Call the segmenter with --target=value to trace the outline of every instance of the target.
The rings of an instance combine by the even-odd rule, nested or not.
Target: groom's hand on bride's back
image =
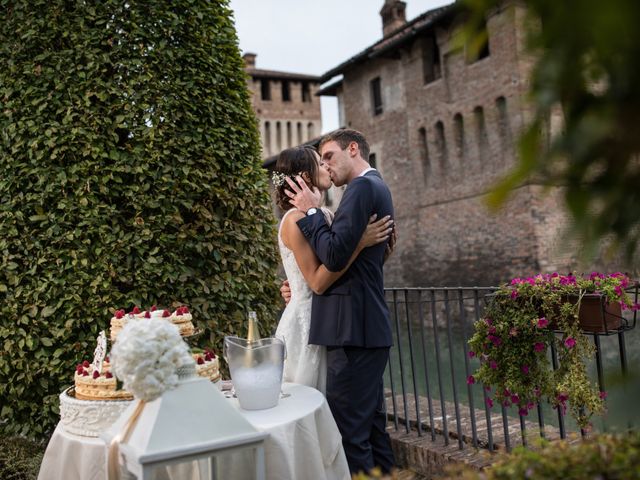
[[[284,280],[280,288],[280,292],[282,297],[285,302],[285,304],[288,304],[291,298],[291,291],[290,287],[289,282],[288,280]]]

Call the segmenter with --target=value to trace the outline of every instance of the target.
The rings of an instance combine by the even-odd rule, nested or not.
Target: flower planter
[[[585,294],[581,301],[578,319],[581,330],[586,332],[601,333],[619,329],[622,324],[622,312],[620,304],[616,302],[607,303],[605,299],[600,295],[596,294]],[[578,302],[578,296],[569,297],[568,301],[574,304]]]

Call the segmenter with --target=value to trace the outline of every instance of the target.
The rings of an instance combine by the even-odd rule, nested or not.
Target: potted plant
[[[479,358],[481,367],[468,379],[469,383],[481,382],[493,394],[487,398],[490,407],[496,400],[504,405],[517,407],[521,416],[527,415],[537,402],[545,398],[564,413],[569,405],[571,413],[581,428],[587,428],[591,415],[603,413],[605,392],[600,392],[587,376],[585,361],[594,355],[595,347],[582,332],[578,320],[585,295],[595,296],[603,308],[617,303],[621,309],[638,309],[638,305],[633,303],[625,289],[629,286],[629,277],[620,273],[606,275],[594,273],[587,277],[555,274],[539,275],[523,279],[517,278],[499,288],[491,298],[482,319],[475,323],[475,332],[470,341],[470,356]],[[559,367],[554,372],[547,357],[547,351],[553,342],[558,353]]]

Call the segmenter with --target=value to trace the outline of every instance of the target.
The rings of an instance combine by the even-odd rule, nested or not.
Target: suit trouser
[[[327,379],[326,394],[329,405],[342,436],[343,445],[351,473],[368,472],[375,466],[380,467],[384,473],[388,473],[395,463],[389,437],[386,431],[386,417],[383,407],[384,400],[382,379],[389,355],[389,348],[329,347],[327,351]]]

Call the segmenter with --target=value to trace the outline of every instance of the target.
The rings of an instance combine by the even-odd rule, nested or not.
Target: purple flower
[[[565,345],[567,349],[572,349],[576,344],[576,340],[572,337],[568,337],[564,342]]]
[[[504,400],[502,404],[503,406],[507,408],[511,406],[511,404],[508,400]]]
[[[528,415],[528,411],[527,408],[520,408],[518,413],[519,413],[520,416],[526,416]]]
[[[493,344],[495,347],[500,346],[502,342],[501,338],[493,335],[489,335],[489,339]]]
[[[521,370],[523,373],[528,375],[530,370],[529,366],[527,365],[523,365],[521,368]]]
[[[473,375],[469,375],[467,379],[467,383],[468,385],[475,384],[476,381],[474,376]]]
[[[485,391],[490,392],[492,389],[490,385],[485,385],[484,387]]]
[[[493,369],[497,369],[498,367],[497,363],[493,360],[490,360],[489,363],[490,368]]]
[[[607,392],[605,391],[600,391],[599,394],[600,399],[604,399],[603,400],[607,398]]]
[[[520,399],[519,398],[518,394],[512,394],[510,397],[512,403],[517,404],[518,404]]]
[[[558,394],[557,398],[560,403],[563,403],[567,401],[569,397],[568,396],[566,393],[561,393],[559,394]]]
[[[547,327],[549,322],[548,321],[545,317],[542,317],[538,319],[537,326],[539,328],[543,328]]]
[[[527,404],[527,408],[528,410],[532,410],[534,408],[535,404],[532,402],[528,402]]]
[[[492,408],[493,406],[493,401],[492,399],[488,397],[486,400],[486,405],[489,407],[487,408]]]
[[[534,345],[534,351],[536,352],[540,352],[546,350],[544,343],[540,342],[536,342]]]
[[[469,358],[474,358],[476,354],[475,351],[469,351],[468,354]]]

